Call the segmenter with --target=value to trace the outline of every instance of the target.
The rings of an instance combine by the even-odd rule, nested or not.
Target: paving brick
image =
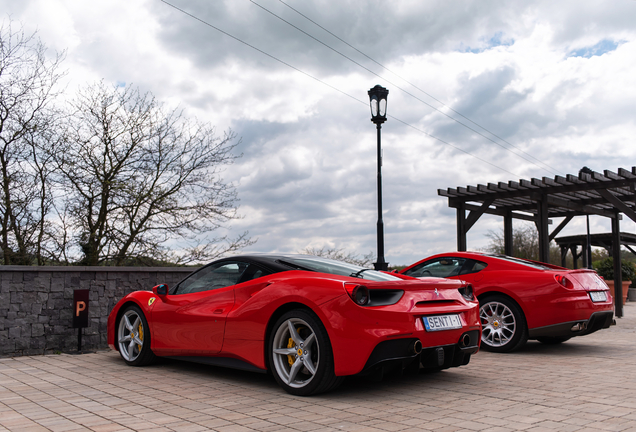
[[[379,383],[354,378],[334,392],[316,397],[301,398],[287,395],[268,376],[172,361],[145,368],[128,368],[116,352],[100,351],[93,354],[28,356],[0,359],[0,430],[111,431],[197,431],[210,430],[233,432],[250,431],[366,431],[403,432],[428,430],[460,432],[467,431],[636,431],[636,372],[632,363],[636,355],[636,304],[625,305],[625,317],[618,320],[618,326],[554,346],[547,346],[531,341],[519,352],[507,355],[480,352],[472,358],[469,365],[432,374],[388,378]]]

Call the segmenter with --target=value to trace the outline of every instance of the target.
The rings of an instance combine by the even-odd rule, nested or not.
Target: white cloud
[[[408,264],[428,254],[455,249],[455,213],[436,189],[577,172],[584,164],[596,170],[636,166],[632,107],[636,94],[633,76],[636,65],[635,2],[560,1],[466,2],[450,7],[445,1],[339,2],[320,0],[287,3],[400,75],[395,76],[275,0],[254,0],[382,77],[373,75],[246,0],[203,2],[173,1],[177,6],[280,60],[275,60],[158,1],[0,0],[0,8],[30,31],[37,29],[42,40],[53,50],[67,50],[69,94],[78,86],[100,79],[137,85],[164,101],[216,126],[219,131],[232,127],[242,139],[243,158],[223,174],[238,185],[244,219],[234,222],[232,232],[248,231],[259,240],[251,250],[294,252],[308,247],[337,247],[361,254],[375,250],[376,198],[375,127],[369,120],[366,90],[379,83],[390,89],[388,109],[391,117],[382,128],[386,259],[393,264]],[[468,234],[469,249],[487,245],[486,232],[502,227],[500,217],[483,217]],[[609,231],[609,221],[594,221],[593,229]],[[427,105],[455,118],[481,134],[465,128]],[[580,221],[573,221],[567,230],[583,233]],[[476,125],[454,113],[449,107],[470,118]],[[502,142],[479,125],[507,141]]]

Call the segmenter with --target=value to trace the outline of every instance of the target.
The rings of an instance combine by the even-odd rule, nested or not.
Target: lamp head
[[[378,85],[369,90],[368,93],[370,99],[371,117],[371,121],[376,124],[383,124],[386,120],[387,98],[389,91],[385,88]]]

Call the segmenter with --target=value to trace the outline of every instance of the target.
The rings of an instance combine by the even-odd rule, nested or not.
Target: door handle
[[[219,314],[223,313],[224,309],[218,309],[214,310],[213,314]]]

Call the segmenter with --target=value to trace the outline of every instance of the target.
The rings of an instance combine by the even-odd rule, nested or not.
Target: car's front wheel
[[[501,295],[494,295],[479,299],[480,303],[480,316],[482,327],[482,347],[487,350],[494,352],[510,352],[519,349],[527,342],[528,336],[528,332],[525,318],[521,309],[512,299]]]
[[[150,347],[150,333],[147,321],[143,313],[139,307],[135,305],[131,305],[124,310],[120,317],[116,336],[119,350],[121,356],[128,365],[135,366],[142,366],[152,363],[156,358]]]
[[[332,348],[325,328],[316,315],[309,311],[300,309],[287,312],[277,320],[270,335],[268,355],[270,366],[274,377],[284,390],[291,394],[303,396],[320,393],[334,389],[341,383],[343,378],[335,376]]]

